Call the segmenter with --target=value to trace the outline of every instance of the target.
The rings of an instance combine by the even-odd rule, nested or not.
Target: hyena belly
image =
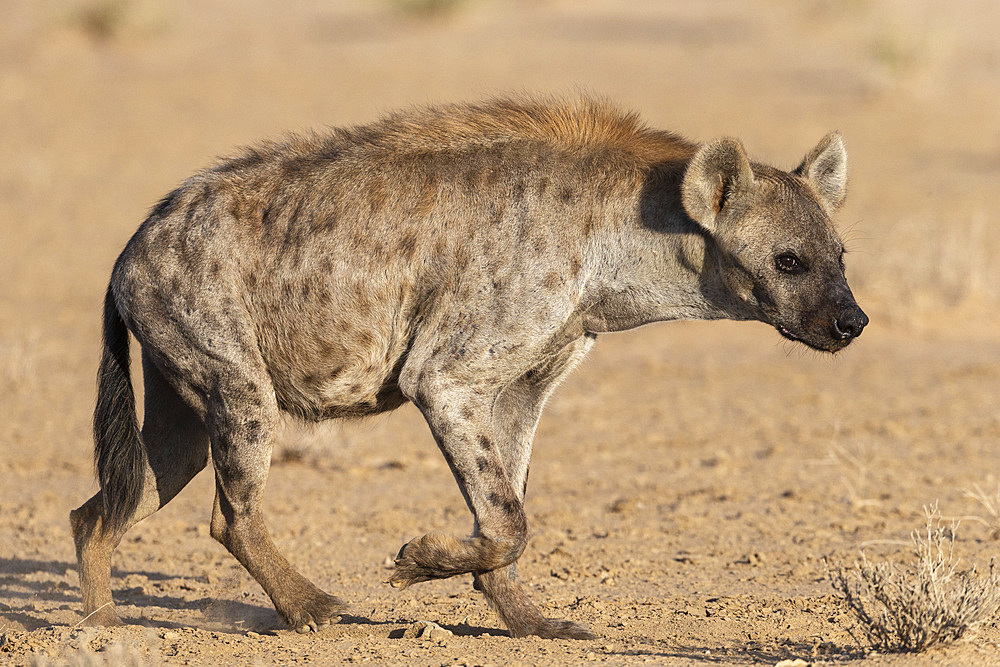
[[[279,407],[304,419],[315,421],[332,418],[362,416],[391,410],[406,401],[397,388],[398,375],[410,340],[406,295],[382,276],[373,276],[351,270],[333,274],[306,272],[261,281],[254,299],[255,307],[252,317],[256,327],[261,353],[270,372]],[[321,257],[325,254],[321,247],[307,251]]]

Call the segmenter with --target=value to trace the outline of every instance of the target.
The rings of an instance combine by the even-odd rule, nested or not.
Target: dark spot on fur
[[[292,181],[297,181],[307,176],[316,167],[315,161],[310,158],[299,156],[295,156],[285,159],[281,163],[281,174],[283,178]]]
[[[246,432],[248,441],[255,442],[261,437],[261,424],[259,420],[251,420],[246,423]]]
[[[484,174],[479,168],[471,167],[464,172],[465,183],[468,189],[473,190],[479,189],[484,179]]]
[[[426,217],[431,213],[435,205],[437,196],[437,183],[436,176],[430,174],[425,181],[420,191],[415,209],[416,217]]]
[[[302,298],[306,299],[310,296],[311,290],[310,284],[307,282],[303,282],[300,290]]]
[[[560,201],[564,204],[571,204],[576,198],[576,193],[571,187],[565,187],[560,190],[559,195]]]
[[[476,458],[476,464],[479,471],[482,472],[486,471],[490,466],[490,461],[486,458],[481,456]]]
[[[583,230],[583,234],[585,238],[589,237],[592,234],[595,222],[593,212],[588,212],[584,223]]]
[[[471,420],[475,414],[473,410],[470,406],[466,404],[462,407],[461,412],[462,417],[467,420]]]
[[[511,192],[512,198],[515,203],[519,203],[524,197],[526,189],[526,184],[523,178],[517,181],[514,185]]]
[[[521,220],[518,230],[517,237],[517,244],[522,245],[527,241],[531,233],[531,221],[526,217]]]
[[[569,270],[571,277],[575,278],[579,273],[581,269],[581,261],[575,257],[570,260]]]
[[[491,202],[489,206],[490,212],[490,221],[494,224],[501,224],[506,208],[503,202]]]
[[[264,209],[261,216],[261,225],[272,231],[276,223],[278,215],[278,210],[276,206],[272,205],[268,205]]]
[[[410,230],[401,237],[399,244],[397,248],[398,252],[408,260],[412,261],[416,255],[417,243],[417,235],[414,230]]]
[[[478,435],[478,442],[480,449],[484,451],[488,451],[492,449],[493,443],[491,439],[484,435]]]
[[[154,218],[164,218],[169,216],[175,209],[183,192],[181,188],[177,188],[172,191],[162,198],[153,208],[150,213],[149,217]]]
[[[204,209],[209,208],[207,200],[210,186],[206,186],[197,193],[190,200],[185,211],[185,221],[188,226],[192,226],[196,217],[202,216],[205,212]]]
[[[488,500],[493,506],[502,508],[503,512],[509,516],[513,516],[519,514],[518,502],[511,500],[502,498],[498,493],[490,493],[487,497]]]
[[[559,275],[555,272],[550,271],[546,275],[543,280],[542,285],[545,288],[550,290],[555,288],[561,283]]]
[[[368,184],[366,193],[371,212],[375,213],[381,210],[385,205],[387,200],[387,196],[385,184],[380,178],[373,178]]]
[[[370,348],[374,346],[375,342],[375,337],[373,333],[367,330],[363,330],[358,333],[358,343],[361,347],[366,348]]]
[[[463,246],[457,251],[455,258],[455,267],[460,271],[465,271],[468,267],[471,259],[469,250]]]
[[[243,149],[242,154],[224,161],[215,167],[212,171],[223,174],[257,167],[265,161],[265,155],[256,148],[251,147]]]
[[[318,157],[323,160],[330,161],[336,161],[340,156],[342,152],[341,149],[336,146],[328,144],[324,146],[322,150],[318,153]]]
[[[548,177],[543,177],[539,179],[537,185],[536,190],[539,197],[543,195],[546,191],[549,185],[550,181]]]

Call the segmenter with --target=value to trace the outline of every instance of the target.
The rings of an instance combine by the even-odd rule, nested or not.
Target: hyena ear
[[[731,138],[722,138],[704,145],[698,150],[687,168],[682,185],[682,201],[685,209],[690,217],[710,231],[715,231],[717,216],[734,198],[747,191],[754,185],[753,173],[743,145],[738,140]]]
[[[837,132],[831,132],[824,137],[816,147],[812,149],[801,164],[793,173],[804,177],[811,181],[817,192],[833,210],[839,209],[846,198],[847,174],[847,152],[843,137]]]

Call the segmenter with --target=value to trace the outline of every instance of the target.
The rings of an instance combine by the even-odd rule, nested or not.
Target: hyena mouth
[[[808,343],[792,333],[789,329],[784,326],[779,324],[776,328],[782,336],[790,340],[798,342],[802,342],[808,345]]]
[[[821,344],[811,341],[797,335],[783,325],[778,324],[774,326],[780,334],[787,339],[792,341],[801,343],[815,350],[832,353],[837,352],[846,347],[850,340],[833,340],[825,341]]]

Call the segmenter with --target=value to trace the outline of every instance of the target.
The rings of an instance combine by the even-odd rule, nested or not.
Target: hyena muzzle
[[[298,630],[315,630],[337,618],[343,604],[301,576],[275,547],[262,520],[261,501],[280,412],[310,421],[376,414],[411,401],[421,410],[475,517],[471,537],[424,535],[401,547],[390,583],[399,586],[468,573],[514,636],[590,638],[579,624],[544,618],[518,581],[514,567],[529,538],[523,503],[534,431],[547,396],[591,348],[597,334],[672,319],[756,319],[815,349],[836,352],[856,338],[868,322],[845,281],[842,244],[830,221],[846,194],[846,152],[839,134],[830,134],[790,173],[749,160],[740,142],[728,138],[701,145],[646,127],[637,118],[591,98],[564,102],[527,98],[438,107],[394,115],[370,125],[258,145],[193,176],[157,203],[114,265],[104,304],[104,335],[94,427],[100,492],[71,514],[87,624],[118,624],[110,589],[110,556],[128,529],[164,505],[211,460],[217,483],[210,530],[264,588],[282,618]],[[145,389],[144,422],[139,426],[129,371],[129,332],[140,342]]]

